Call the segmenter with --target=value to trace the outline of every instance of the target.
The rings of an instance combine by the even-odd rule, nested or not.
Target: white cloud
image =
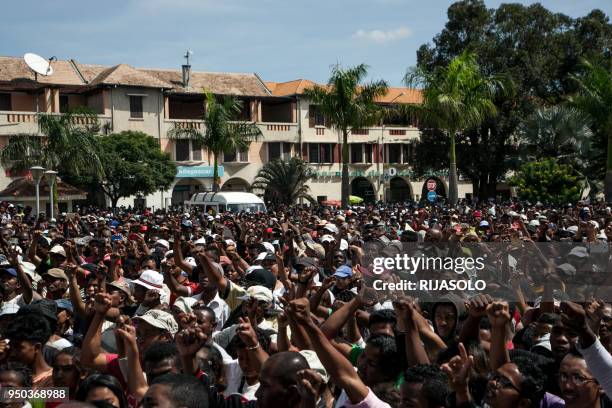
[[[406,38],[410,36],[412,32],[409,28],[405,27],[399,27],[399,28],[387,30],[369,30],[369,31],[361,29],[357,31],[353,34],[353,38],[366,41],[378,43],[383,43],[390,42]]]

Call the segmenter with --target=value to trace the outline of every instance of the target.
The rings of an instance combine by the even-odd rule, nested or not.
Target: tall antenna
[[[194,54],[192,50],[187,50],[185,55],[184,56],[185,60],[186,58],[186,65],[190,65],[190,60],[189,62],[190,56]]]

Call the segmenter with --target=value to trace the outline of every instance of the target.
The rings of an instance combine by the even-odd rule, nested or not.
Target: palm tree
[[[259,190],[265,192],[264,198],[274,203],[290,205],[296,202],[300,199],[304,199],[312,203],[316,202],[309,194],[309,187],[305,184],[314,177],[314,172],[301,158],[293,157],[289,161],[285,161],[278,159],[267,163],[259,171],[251,187],[252,190]]]
[[[573,78],[579,86],[578,94],[570,99],[570,103],[578,109],[588,115],[592,121],[591,126],[595,134],[601,136],[607,144],[606,169],[604,185],[604,193],[606,202],[612,202],[612,72],[601,66],[594,65],[584,60],[582,66],[584,70],[583,75],[574,75]]]
[[[101,178],[104,174],[98,152],[97,135],[99,128],[97,116],[89,110],[81,108],[60,115],[42,114],[37,115],[38,126],[40,135],[21,134],[10,137],[8,143],[0,152],[0,161],[4,167],[16,172],[27,170],[31,167],[38,165],[48,169],[53,169],[58,171],[60,175],[92,175]],[[92,123],[92,125],[85,125],[81,123]]]
[[[458,132],[474,128],[482,124],[486,119],[497,115],[497,109],[494,103],[495,96],[507,90],[511,85],[505,77],[495,75],[491,76],[483,75],[473,53],[465,52],[452,59],[448,66],[430,72],[421,67],[412,68],[403,79],[407,87],[422,88],[423,102],[419,105],[412,105],[407,108],[417,113],[423,122],[435,126],[444,132],[450,140],[449,164],[449,203],[454,206],[458,201],[455,141]]]
[[[539,108],[518,127],[518,145],[521,152],[523,162],[536,161],[541,159],[554,157],[558,159],[575,160],[589,156],[592,133],[588,119],[583,113],[570,106],[559,105],[550,107]]]
[[[310,99],[312,103],[319,105],[321,111],[331,126],[337,130],[342,136],[342,167],[341,190],[341,205],[345,209],[348,205],[349,187],[348,167],[349,157],[349,151],[348,138],[351,130],[371,126],[379,121],[382,110],[375,102],[377,98],[386,95],[388,88],[386,82],[381,80],[363,84],[368,68],[365,64],[361,64],[345,70],[338,65],[334,66],[326,87],[316,86],[305,91],[306,97]]]
[[[252,122],[236,120],[242,108],[242,102],[230,96],[226,96],[219,102],[213,94],[205,91],[206,99],[206,109],[203,118],[205,129],[202,133],[196,129],[175,127],[169,134],[170,139],[185,138],[192,139],[197,145],[207,148],[209,161],[212,153],[214,162],[213,191],[217,191],[219,187],[218,166],[218,160],[221,153],[240,151],[247,149],[252,141],[257,140],[262,134],[260,129]]]

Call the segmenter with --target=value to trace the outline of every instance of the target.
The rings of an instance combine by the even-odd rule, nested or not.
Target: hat
[[[271,260],[276,261],[276,255],[274,253],[268,252],[266,252],[265,251],[263,260]]]
[[[342,278],[352,277],[353,274],[351,266],[343,265],[339,267],[338,267],[333,275],[337,277]]]
[[[195,241],[194,240],[194,245],[206,245],[206,239],[202,237],[203,238],[200,238]]]
[[[337,234],[338,232],[338,228],[335,224],[331,224],[327,223],[322,229],[330,232],[334,234]]]
[[[4,316],[17,314],[19,310],[20,306],[16,303],[7,303],[5,302],[0,309],[0,317]]]
[[[95,264],[89,263],[85,264],[82,264],[81,267],[82,268],[94,274],[98,272],[99,270],[99,266]]]
[[[264,286],[271,290],[273,290],[276,284],[276,277],[270,271],[266,270],[260,266],[255,265],[247,268],[245,275],[245,280],[247,286],[259,285]]]
[[[160,245],[168,249],[170,248],[169,242],[167,240],[163,239],[158,239],[155,243],[156,247],[158,245]]]
[[[59,268],[51,268],[42,276],[49,276],[67,281],[68,281],[68,277],[67,276],[63,270]]]
[[[57,299],[55,301],[57,308],[58,311],[62,310],[66,310],[70,312],[72,314],[74,313],[74,309],[72,304],[70,300],[68,299]]]
[[[267,303],[272,303],[274,298],[272,292],[269,288],[260,285],[256,285],[248,288],[245,295],[241,296],[240,299],[245,301],[251,299],[255,299],[259,301],[263,301]]]
[[[482,227],[489,227],[489,225],[488,221],[484,220],[480,222],[479,226]]]
[[[36,273],[36,267],[33,263],[27,262],[20,262],[20,265],[22,269],[32,280],[36,282],[40,280],[40,276]]]
[[[537,220],[531,220],[528,225],[527,228],[529,231],[535,231],[540,226],[540,222]]]
[[[135,320],[141,320],[145,322],[154,327],[167,331],[173,335],[178,331],[178,325],[173,316],[169,313],[157,309],[147,310],[147,312],[141,316],[135,317]]]
[[[274,253],[275,251],[274,245],[269,242],[263,242],[262,245],[266,248],[264,249],[268,252]]]
[[[330,378],[325,368],[315,352],[311,350],[302,350],[298,352],[306,358],[310,368],[319,374],[322,378],[324,383],[328,382]]]
[[[197,264],[196,261],[194,257],[187,257],[183,259],[185,260],[184,261],[194,268],[198,265]]]
[[[335,240],[333,236],[329,235],[323,235],[321,238],[321,242],[334,242]]]
[[[236,246],[235,240],[234,242],[232,239],[226,239],[225,242],[228,247],[231,246]]]
[[[265,256],[269,253],[267,252],[262,252],[258,254],[256,258],[256,261],[262,261],[267,257]]]
[[[310,257],[303,257],[299,259],[298,260],[295,265],[297,266],[312,267],[316,267],[316,261],[314,258]]]
[[[304,241],[306,247],[314,252],[315,252],[317,258],[321,259],[325,257],[325,250],[323,246],[322,245],[311,240],[306,240],[308,241]]]
[[[110,283],[107,283],[106,286],[112,286],[112,287],[122,291],[123,292],[129,297],[132,295],[132,289],[127,280],[123,279],[121,280],[117,280]]]
[[[0,268],[0,272],[8,273],[14,277],[18,276],[17,275],[17,271],[13,268]]]
[[[477,218],[480,217],[482,216],[480,215],[482,215],[480,210],[476,210],[473,212],[473,216]]]
[[[336,214],[335,220],[342,222],[345,222],[345,217],[343,215],[339,214],[337,216]]]
[[[564,264],[559,265],[555,268],[560,275],[570,277],[570,276],[574,276],[576,273],[576,268],[572,265],[568,263],[564,263]]]
[[[349,248],[349,244],[348,243],[345,239],[341,239],[339,250],[344,251],[348,249]]]
[[[578,226],[574,225],[567,227],[566,230],[574,235],[576,234],[578,230]]]
[[[185,219],[181,222],[181,225],[187,228],[191,228],[193,225],[191,220]]]
[[[193,307],[197,302],[198,301],[194,298],[190,297],[178,297],[175,301],[173,305],[174,306],[178,308],[181,312],[189,314],[193,311]]]
[[[133,281],[134,284],[140,285],[148,289],[158,290],[158,291],[162,289],[164,279],[163,275],[153,270],[145,270],[141,273],[139,278]]]
[[[571,256],[579,258],[584,258],[589,256],[588,252],[586,247],[579,246],[573,247],[567,256]]]
[[[49,252],[52,254],[60,255],[64,257],[65,259],[67,256],[65,250],[62,246],[58,245],[53,246]]]

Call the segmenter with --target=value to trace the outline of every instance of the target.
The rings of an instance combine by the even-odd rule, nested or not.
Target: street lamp
[[[43,167],[38,166],[30,167],[30,171],[33,179],[35,183],[36,199],[36,216],[38,217],[40,213],[40,203],[39,186],[45,170]]]
[[[57,172],[52,170],[47,170],[44,174],[46,175],[50,190],[49,195],[50,193],[50,219],[55,217],[54,216],[54,209],[53,192],[53,188],[56,178]]]

